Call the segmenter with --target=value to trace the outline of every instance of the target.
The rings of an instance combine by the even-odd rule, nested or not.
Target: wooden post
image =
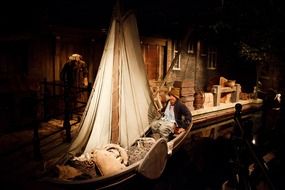
[[[232,92],[232,96],[231,99],[232,97],[232,102],[238,102],[239,101],[239,97],[241,90],[241,85],[239,84],[235,84],[234,88],[236,89]]]
[[[219,106],[220,105],[221,91],[221,86],[219,85],[213,85],[212,91],[214,98],[214,106]]]
[[[42,157],[40,149],[40,139],[39,135],[40,117],[39,113],[40,105],[40,101],[38,96],[36,95],[39,94],[35,92],[32,100],[33,100],[33,103],[29,105],[32,106],[32,111],[34,116],[34,120],[33,118],[31,125],[33,128],[33,149],[34,159],[37,160],[41,160],[42,158]]]
[[[47,121],[48,117],[47,110],[48,92],[47,84],[47,80],[48,79],[44,78],[43,85],[44,85],[43,100],[43,104],[44,114],[43,112],[44,121]]]
[[[239,121],[241,121],[241,117],[242,105],[239,103],[238,102],[235,106],[235,113],[234,118],[238,120]]]
[[[65,80],[64,83],[64,121],[63,126],[66,132],[66,140],[67,142],[71,142],[71,130],[70,119],[71,115],[72,103],[70,100],[70,88],[71,88]]]
[[[39,129],[39,122],[36,121],[34,124],[33,139],[33,147],[34,159],[37,160],[41,160],[42,158],[41,152],[40,149],[40,141],[38,129]]]

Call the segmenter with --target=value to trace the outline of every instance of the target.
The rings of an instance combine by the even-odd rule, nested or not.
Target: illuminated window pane
[[[179,45],[177,41],[174,41],[173,46],[173,58],[174,60],[177,55],[178,57],[178,59],[175,63],[173,67],[173,70],[181,70],[181,64],[180,66],[181,62],[180,64],[181,60],[181,55],[179,54],[178,56],[179,50],[178,52]]]
[[[216,69],[217,63],[217,52],[216,48],[208,48],[208,57],[207,68],[211,70],[212,70]]]

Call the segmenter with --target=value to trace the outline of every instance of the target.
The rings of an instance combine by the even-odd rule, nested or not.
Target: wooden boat
[[[77,158],[85,154],[84,160],[95,148],[96,150],[102,149],[107,145],[118,145],[124,149],[129,151],[131,147],[143,140],[148,140],[152,138],[147,137],[150,127],[149,123],[154,119],[156,110],[153,98],[148,81],[142,56],[140,46],[140,42],[136,23],[136,19],[133,13],[129,12],[123,16],[120,15],[120,10],[114,9],[113,17],[107,38],[104,50],[94,85],[80,123],[79,129],[70,146],[67,152],[50,162],[49,166],[53,166],[66,165],[73,158]],[[57,185],[73,187],[77,185],[81,187],[91,187],[97,189],[111,187],[119,184],[132,178],[138,174],[148,179],[156,179],[160,177],[163,172],[169,157],[177,151],[189,134],[192,124],[192,122],[185,131],[175,136],[168,142],[162,138],[153,141],[145,153],[143,157],[129,164],[117,171],[102,175],[98,175],[94,177],[71,179],[64,179],[57,176],[44,175],[43,180]]]

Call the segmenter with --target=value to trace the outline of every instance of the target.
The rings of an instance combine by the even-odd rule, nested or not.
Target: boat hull
[[[167,146],[167,142],[162,138],[158,139],[143,159],[127,167],[119,172],[115,173],[112,175],[96,177],[96,178],[80,180],[63,180],[56,178],[47,178],[44,180],[57,186],[68,188],[68,187],[75,188],[76,186],[80,186],[80,188],[104,189],[119,185],[133,178],[138,175],[143,176],[144,178],[152,180],[160,177],[166,165],[168,156],[167,153],[168,149]]]

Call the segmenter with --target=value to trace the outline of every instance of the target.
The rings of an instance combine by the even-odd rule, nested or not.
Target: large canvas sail
[[[111,187],[119,184],[134,177],[138,173],[148,179],[156,179],[161,176],[169,157],[183,142],[188,135],[192,126],[192,122],[185,131],[175,136],[168,142],[163,138],[156,139],[152,137],[151,129],[148,133],[151,124],[157,113],[148,81],[141,51],[141,47],[137,27],[136,19],[133,13],[130,12],[122,17],[119,16],[113,17],[106,41],[104,50],[94,84],[77,132],[67,152],[60,156],[50,161],[47,165],[54,166],[59,173],[57,178],[48,178],[48,180],[54,183],[64,185],[86,185],[90,188],[92,184],[94,188]]]
[[[141,136],[148,130],[150,121],[153,117],[152,110],[154,110],[154,106],[141,51],[139,36],[135,15],[129,12],[123,17],[114,17],[112,21],[106,41],[98,72],[87,104],[80,124],[79,130],[69,149],[69,154],[74,155],[88,152],[92,149],[96,148],[100,148],[109,143],[117,143],[126,148],[130,146]]]

